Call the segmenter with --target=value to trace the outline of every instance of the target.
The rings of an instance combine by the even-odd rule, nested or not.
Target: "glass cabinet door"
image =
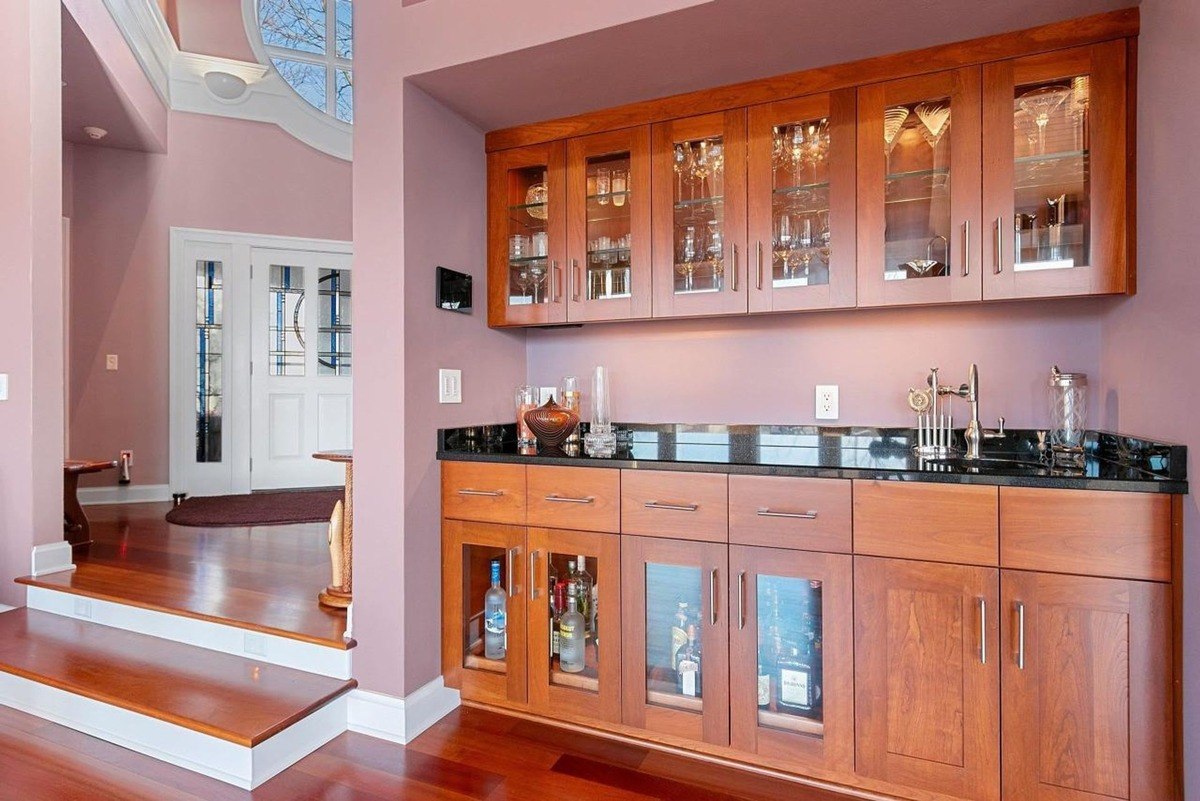
[[[530,554],[530,607],[528,657],[531,706],[545,714],[557,717],[584,717],[620,723],[620,542],[619,535],[533,528],[528,533]]]
[[[651,310],[650,169],[650,126],[643,126],[568,140],[567,147],[569,260],[567,317],[570,322],[648,318]]]
[[[750,273],[749,305],[752,312],[854,306],[856,286],[855,253],[855,123],[856,96],[853,89],[750,107],[749,114],[748,216]]]
[[[742,546],[730,546],[730,596],[733,606],[730,677],[732,746],[778,763],[784,769],[800,766],[852,770],[854,750],[853,727],[853,639],[852,562],[850,556]]]
[[[1125,43],[1117,41],[986,65],[984,71],[985,204],[992,231],[985,244],[984,297],[996,298],[1124,292],[1127,288],[1125,131],[1126,127]]]
[[[973,67],[866,86],[859,89],[858,156],[859,185],[858,254],[858,305],[869,306],[980,300],[982,284],[978,268],[981,191],[980,70]]]
[[[443,668],[448,686],[460,688],[464,698],[493,702],[524,702],[526,698],[526,661],[524,564],[524,527],[448,520],[443,522]]]
[[[489,324],[494,326],[565,322],[566,315],[563,267],[566,247],[565,234],[565,142],[551,143],[496,152],[489,155]]]
[[[747,310],[745,242],[746,120],[745,109],[661,123],[653,127],[654,191],[654,317],[662,317],[732,313]]]
[[[729,737],[728,679],[728,627],[723,580],[727,561],[726,545],[629,536],[622,539],[623,639],[626,647],[623,656],[623,723],[689,740],[726,745]]]

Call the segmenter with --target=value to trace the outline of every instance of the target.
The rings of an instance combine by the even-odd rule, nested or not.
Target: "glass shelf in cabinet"
[[[610,200],[614,198],[628,198],[631,194],[630,190],[625,191],[594,194],[586,195],[586,200],[591,201],[595,201],[601,205],[605,205],[604,201]]]
[[[947,176],[951,173],[949,167],[906,171],[895,173],[890,173],[885,176],[885,181],[892,182],[908,179],[921,178],[935,176]]]
[[[596,249],[587,251],[589,256],[623,255],[630,253],[630,248],[626,247],[615,247],[617,248]]]
[[[1086,161],[1088,157],[1089,151],[1085,149],[1083,150],[1066,151],[1042,154],[1032,154],[1024,156],[1015,157],[1014,163],[1019,164],[1060,161],[1074,159],[1080,159]]]
[[[542,255],[537,256],[521,257],[510,257],[509,260],[510,267],[520,267],[548,260],[548,256]]]
[[[510,211],[516,211],[545,208],[549,204],[546,202],[537,202],[531,203],[513,204],[508,207]]]
[[[789,195],[829,188],[830,185],[828,181],[814,183],[773,188],[773,194],[782,195]]]
[[[774,712],[767,710],[758,710],[758,721],[759,725],[817,737],[823,736],[824,730],[823,722],[803,716],[780,712]]]
[[[674,208],[679,209],[689,208],[701,205],[718,204],[723,203],[723,196],[712,196],[708,197],[702,197],[683,200],[679,200],[674,203]]]

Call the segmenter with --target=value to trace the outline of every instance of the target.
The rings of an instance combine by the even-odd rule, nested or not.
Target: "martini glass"
[[[1063,103],[1071,93],[1069,89],[1059,86],[1047,86],[1035,88],[1021,95],[1017,100],[1019,107],[1034,120],[1038,128],[1038,141],[1039,153],[1044,154],[1045,150],[1045,129],[1052,115]]]
[[[903,105],[886,109],[884,116],[884,131],[885,153],[889,158],[901,130],[910,113],[908,108]]]
[[[936,155],[937,146],[948,130],[950,125],[951,111],[949,104],[944,101],[927,101],[917,105],[914,111],[923,126],[922,135]]]

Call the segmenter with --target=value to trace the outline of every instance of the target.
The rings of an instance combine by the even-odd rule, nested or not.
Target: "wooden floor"
[[[27,583],[208,620],[231,623],[251,629],[344,649],[345,612],[320,607],[315,597],[330,581],[326,523],[298,524],[249,528],[196,528],[169,525],[164,519],[170,503],[87,506],[94,543],[75,555],[76,570],[20,581]]]
[[[248,747],[260,743],[358,684],[353,680],[341,680],[248,660],[231,655],[24,608],[0,613],[0,671],[8,673]]]
[[[477,710],[460,708],[405,748],[353,732],[344,734],[251,793],[246,792],[24,714],[0,707],[0,775],[3,779],[2,797],[32,801],[167,801],[175,799],[195,801],[380,801],[445,799],[463,801],[531,801],[535,799],[585,799],[589,801],[647,801],[654,798],[687,801],[769,801],[850,801],[847,797],[623,744],[615,743]]]

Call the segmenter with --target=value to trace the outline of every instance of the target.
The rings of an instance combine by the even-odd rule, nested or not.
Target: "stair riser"
[[[340,679],[349,679],[353,673],[351,651],[319,645],[199,619],[39,587],[27,586],[27,603],[29,608],[186,644],[266,663],[273,664]]]
[[[85,733],[106,741],[247,790],[255,788],[346,730],[347,698],[342,695],[281,732],[251,748],[7,673],[0,673],[0,704]]]

